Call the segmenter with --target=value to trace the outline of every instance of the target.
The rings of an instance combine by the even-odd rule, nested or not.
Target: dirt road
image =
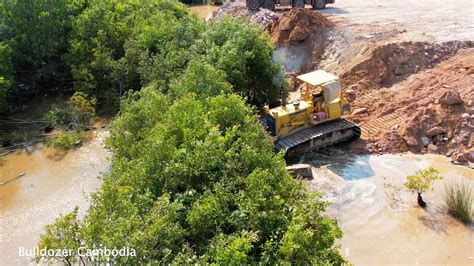
[[[436,41],[441,42],[453,40],[474,40],[474,0],[453,0],[449,1],[433,0],[407,0],[403,1],[381,0],[336,0],[335,4],[328,5],[322,13],[329,14],[344,18],[346,23],[365,24],[375,24],[379,26],[387,25],[392,27],[398,25],[411,32],[418,32],[425,33],[434,37]]]

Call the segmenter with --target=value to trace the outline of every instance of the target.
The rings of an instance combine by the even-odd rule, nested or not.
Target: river
[[[84,146],[66,152],[62,152],[48,148],[43,144],[39,144],[20,151],[12,153],[0,158],[0,183],[7,183],[0,186],[0,265],[6,265],[19,264],[23,265],[29,263],[31,258],[17,256],[19,247],[32,248],[36,246],[45,225],[52,223],[61,214],[66,214],[73,210],[75,206],[79,206],[82,215],[88,207],[88,195],[97,189],[100,184],[99,176],[101,172],[106,172],[110,164],[108,160],[109,154],[103,144],[106,134],[106,130],[89,131]],[[24,175],[14,179],[23,173]]]
[[[344,233],[344,237],[338,242],[341,246],[341,253],[356,265],[396,263],[400,264],[431,263],[473,265],[474,247],[473,226],[465,226],[445,214],[442,204],[442,189],[444,183],[459,177],[474,183],[474,170],[465,167],[448,164],[446,157],[439,156],[403,154],[399,155],[330,157],[322,154],[314,153],[305,156],[302,161],[313,165],[314,179],[305,182],[309,189],[323,191],[325,199],[333,203],[327,213],[337,219]],[[25,175],[0,186],[0,254],[2,265],[23,264],[29,263],[29,258],[18,257],[18,247],[31,248],[35,246],[45,225],[53,222],[58,215],[68,213],[77,205],[83,214],[88,205],[88,195],[100,186],[100,172],[106,172],[111,166],[107,158],[111,156],[104,147],[105,130],[90,132],[89,139],[79,148],[63,153],[47,148],[40,143],[29,152],[24,150],[1,157],[0,170],[0,183],[6,182],[25,172]],[[395,186],[402,186],[406,176],[417,170],[431,165],[440,170],[446,179],[436,182],[434,191],[426,193],[425,198],[429,206],[426,211],[417,207],[416,196],[404,191],[389,196],[384,184],[389,183]]]

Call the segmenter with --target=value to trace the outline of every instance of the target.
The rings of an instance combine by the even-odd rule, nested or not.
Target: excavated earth
[[[470,41],[453,41],[437,43],[427,35],[405,30],[398,25],[356,24],[348,24],[336,16],[323,14],[307,9],[292,9],[286,12],[274,12],[265,10],[250,14],[241,4],[229,4],[219,10],[214,19],[221,20],[225,15],[250,17],[253,22],[259,24],[269,32],[276,48],[274,59],[284,67],[292,89],[288,100],[296,100],[301,96],[300,86],[295,77],[300,74],[315,69],[323,69],[339,76],[345,94],[352,103],[353,112],[348,118],[360,124],[363,131],[362,138],[349,146],[353,153],[395,153],[409,151],[420,153],[433,153],[451,156],[454,161],[461,162],[473,161],[474,153],[474,48],[474,43]]]
[[[387,153],[407,151],[451,155],[456,161],[463,162],[472,158],[471,152],[474,142],[474,49],[466,49],[430,68],[417,73],[389,88],[383,87],[371,87],[367,88],[366,83],[357,83],[350,88],[357,92],[364,91],[354,100],[355,112],[361,112],[352,118],[360,124],[363,130],[363,136],[361,141],[352,145],[354,151],[376,153]]]

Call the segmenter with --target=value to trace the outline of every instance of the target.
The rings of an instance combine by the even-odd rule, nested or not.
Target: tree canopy
[[[7,95],[9,91],[13,86],[14,82],[11,63],[11,49],[5,42],[0,42],[0,113],[6,113],[11,109],[7,103]]]
[[[15,77],[18,84],[22,84],[30,91],[38,91],[66,85],[70,78],[69,69],[64,57],[69,48],[69,38],[72,27],[72,21],[75,16],[81,12],[85,4],[84,0],[60,0],[56,1],[42,0],[28,1],[30,0],[4,0],[2,5],[0,5],[0,13],[3,17],[3,21],[0,33],[1,41],[7,42],[12,51],[12,66]]]
[[[32,84],[71,84],[65,88],[76,91],[69,103],[83,119],[89,119],[97,99],[99,105],[106,106],[119,102],[121,109],[111,124],[107,146],[114,154],[110,171],[104,176],[100,189],[92,195],[91,206],[83,218],[79,219],[77,210],[58,218],[55,223],[47,226],[39,244],[40,248],[71,248],[76,252],[67,257],[44,256],[36,258],[71,263],[92,259],[78,256],[76,248],[127,247],[135,249],[137,253],[134,257],[107,257],[99,254],[93,259],[118,263],[170,263],[269,264],[284,263],[307,264],[340,264],[344,261],[334,244],[342,234],[335,220],[322,214],[327,206],[321,199],[321,195],[308,193],[299,180],[293,179],[286,169],[283,154],[274,154],[272,142],[258,120],[254,107],[277,101],[284,88],[273,81],[281,68],[271,60],[273,48],[268,34],[244,19],[225,18],[221,23],[202,23],[183,5],[173,0],[121,1],[103,0],[37,1],[7,0],[0,7],[4,16],[0,22],[0,67],[3,85],[15,90],[14,82],[25,84],[27,77]]]
[[[272,61],[273,46],[267,33],[243,19],[229,18],[219,23],[204,23],[197,19],[185,5],[169,0],[134,1],[130,0],[94,0],[90,1],[76,0],[45,1],[5,0],[0,9],[3,18],[0,22],[0,42],[5,42],[11,49],[11,68],[16,84],[21,85],[21,90],[12,85],[12,94],[32,93],[53,90],[72,94],[71,90],[84,92],[98,100],[99,108],[112,108],[118,106],[119,99],[127,90],[138,90],[145,86],[154,85],[165,93],[169,90],[171,84],[187,69],[190,62],[196,61],[205,63],[225,73],[227,82],[233,85],[233,90],[252,104],[260,106],[266,103],[276,103],[282,94],[283,85],[274,83],[272,78],[280,72],[280,67]]]
[[[113,121],[110,131],[109,146],[115,155],[110,173],[105,176],[101,189],[93,195],[92,206],[74,236],[80,235],[77,244],[90,248],[99,246],[114,247],[127,246],[137,248],[137,257],[99,258],[103,261],[107,260],[126,263],[156,262],[163,263],[268,263],[325,263],[338,264],[344,262],[333,245],[342,234],[335,221],[322,214],[328,204],[321,201],[320,195],[307,193],[300,182],[292,178],[285,168],[285,162],[281,154],[274,154],[272,142],[259,123],[256,117],[240,96],[233,94],[222,94],[208,97],[184,96],[174,101],[151,86],[138,92],[129,94],[121,103],[121,114]],[[70,230],[70,226],[62,229],[63,220],[59,219],[54,229],[41,237],[40,247],[56,247],[52,240],[67,237],[71,235],[54,233],[63,230]],[[183,87],[197,84],[194,78],[187,77],[182,81]]]

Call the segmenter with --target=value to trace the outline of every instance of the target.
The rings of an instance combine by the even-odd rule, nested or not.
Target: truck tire
[[[326,0],[313,0],[313,9],[320,10],[324,9],[326,5]]]
[[[264,0],[263,8],[265,8],[270,10],[275,11],[275,4],[274,0]]]
[[[249,10],[254,11],[258,11],[258,10],[260,7],[260,1],[258,0],[246,0],[246,5]]]
[[[305,6],[305,1],[303,0],[293,0],[293,8],[304,8]]]

